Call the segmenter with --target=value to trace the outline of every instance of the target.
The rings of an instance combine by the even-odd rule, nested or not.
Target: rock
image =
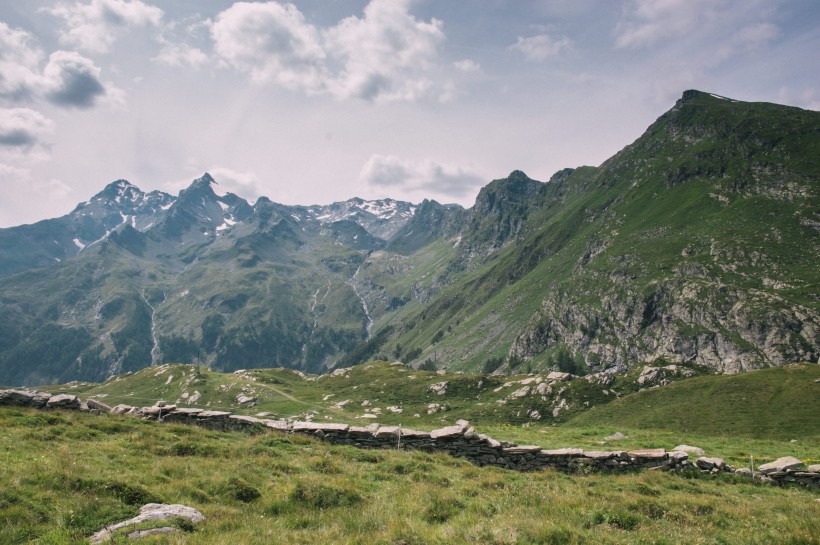
[[[706,452],[704,450],[698,447],[683,444],[677,446],[672,449],[674,451],[680,451],[699,456],[703,456]]]
[[[256,397],[247,396],[243,394],[240,394],[235,397],[237,403],[241,405],[244,404],[254,404],[258,401]]]
[[[800,469],[804,467],[804,463],[800,460],[791,456],[786,456],[778,459],[772,462],[765,464],[759,466],[758,471],[767,475],[772,473],[790,470]]]
[[[809,472],[816,473],[820,473],[820,464],[814,464],[809,466],[808,465],[807,471]]]
[[[616,432],[613,434],[605,437],[604,440],[609,441],[621,440],[626,439],[629,437],[620,432]]]
[[[644,460],[652,460],[667,459],[667,453],[665,449],[642,449],[640,450],[629,451],[628,454],[633,458]]]
[[[737,468],[734,473],[738,475],[751,478],[753,475],[752,470],[749,468]]]
[[[77,396],[68,394],[59,394],[50,397],[46,404],[47,408],[53,408],[72,409],[76,410],[80,408],[81,403]]]
[[[549,373],[546,377],[548,381],[555,381],[562,382],[571,381],[575,376],[571,374],[562,372],[554,371]]]
[[[455,425],[431,431],[430,434],[431,438],[435,439],[442,438],[450,438],[459,437],[463,435],[465,428],[460,425]]]
[[[695,461],[695,465],[699,468],[706,471],[710,471],[715,469],[719,471],[722,470],[725,465],[724,459],[718,458],[700,457]]]
[[[23,390],[17,390],[11,389],[9,390],[0,390],[0,405],[7,405],[26,406],[40,408],[46,405],[52,394],[44,392]]]
[[[436,383],[429,386],[429,390],[435,393],[440,396],[444,395],[447,389],[448,381],[441,381],[443,382]]]
[[[205,521],[205,517],[197,510],[183,505],[175,504],[168,505],[151,503],[147,504],[140,508],[140,514],[137,516],[122,522],[108,526],[91,536],[90,541],[93,544],[98,544],[111,539],[116,531],[125,528],[150,521],[159,521],[166,520],[178,517],[186,519],[195,524]]]
[[[128,413],[132,411],[134,407],[129,405],[123,404],[119,404],[111,409],[111,413],[120,415]]]
[[[327,423],[319,423],[298,421],[294,423],[292,428],[294,432],[302,432],[331,431],[346,432],[349,428],[349,426],[345,424]]]
[[[111,407],[106,404],[101,402],[94,399],[88,399],[86,403],[90,410],[108,413],[112,411],[112,407]]]

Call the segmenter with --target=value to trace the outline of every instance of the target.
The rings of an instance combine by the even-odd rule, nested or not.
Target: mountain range
[[[115,181],[64,217],[0,230],[0,384],[16,385],[102,379],[162,362],[204,363],[218,370],[283,366],[315,373],[372,359],[398,359],[415,366],[494,372],[559,368],[579,373],[624,370],[640,362],[687,362],[729,373],[798,361],[817,362],[819,354],[818,255],[820,160],[820,113],[776,104],[742,102],[699,91],[688,91],[639,138],[599,166],[562,169],[544,183],[517,171],[482,188],[470,209],[429,200],[416,204],[388,199],[373,201],[355,199],[323,206],[285,206],[263,197],[252,203],[232,193],[222,194],[216,181],[206,173],[175,197],[158,191],[146,193],[125,180]]]

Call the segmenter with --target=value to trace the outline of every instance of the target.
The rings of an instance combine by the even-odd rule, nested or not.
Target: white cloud
[[[441,21],[433,19],[429,22],[420,21],[408,12],[411,0],[372,0],[365,9],[363,18],[347,17],[325,33],[328,53],[344,65],[338,76],[334,91],[336,95],[344,98],[355,97],[371,100],[416,100],[434,91],[435,84],[429,77],[437,63],[437,48],[444,40]]]
[[[465,73],[477,73],[481,72],[481,67],[479,63],[473,60],[469,59],[465,59],[458,61],[454,62],[453,65],[458,71]]]
[[[52,8],[44,8],[43,11],[64,19],[66,28],[60,33],[60,40],[64,43],[90,52],[101,53],[107,51],[123,28],[133,26],[159,27],[164,12],[159,8],[144,3],[139,0],[93,0],[86,4],[79,2],[71,4],[61,4]]]
[[[0,97],[18,100],[28,99],[39,82],[38,66],[42,58],[42,53],[33,44],[34,38],[28,33],[22,30],[11,28],[0,20]]]
[[[324,51],[320,43],[317,29],[306,23],[301,12],[293,4],[282,5],[276,2],[260,3],[238,2],[218,15],[211,27],[211,31],[216,54],[227,64],[250,74],[257,81],[273,81],[285,87],[316,92],[322,90]]]
[[[190,66],[197,69],[207,63],[208,57],[201,49],[190,46],[186,44],[167,44],[162,49],[158,55],[152,59],[164,64],[175,67]]]
[[[362,182],[372,186],[400,188],[411,191],[422,191],[449,198],[462,198],[472,194],[485,183],[484,179],[479,175],[459,167],[443,164],[429,159],[421,161],[415,161],[405,160],[393,155],[386,155],[374,154],[366,162],[362,168],[359,177]]]
[[[518,37],[516,44],[512,45],[511,47],[521,52],[528,61],[539,62],[556,55],[572,46],[572,41],[565,36],[560,36],[554,37],[545,33],[529,37]]]
[[[53,122],[35,110],[24,108],[0,108],[0,148],[9,148],[24,151],[36,150],[47,146],[46,139],[53,131]]]
[[[256,3],[237,3],[219,14],[210,27],[215,52],[226,65],[247,73],[258,82],[271,82],[287,88],[313,94],[328,94],[341,99],[358,98],[370,101],[413,101],[443,93],[444,85],[437,82],[435,75],[440,69],[437,49],[444,39],[441,22],[434,19],[429,22],[420,21],[408,12],[412,0],[371,0],[361,17],[351,16],[326,29],[320,29],[306,21],[302,13],[293,5],[276,2]]]
[[[57,51],[50,55],[49,61],[44,70],[45,86],[45,95],[48,100],[58,106],[85,108],[93,107],[99,98],[106,94],[106,88],[100,80],[100,69],[89,59],[75,52]]]
[[[12,29],[0,21],[0,96],[18,102],[22,102],[41,97],[58,106],[63,107],[89,108],[95,105],[99,99],[106,96],[115,101],[121,98],[122,92],[109,83],[103,82],[100,78],[101,70],[93,61],[75,52],[57,51],[51,54],[47,63],[41,71],[39,66],[44,55],[33,43],[33,38],[27,32],[17,29]]]
[[[253,172],[242,172],[224,167],[215,167],[208,170],[209,174],[214,178],[218,185],[214,190],[222,190],[222,192],[231,192],[241,197],[249,199],[255,199],[262,195],[263,190],[258,175]]]

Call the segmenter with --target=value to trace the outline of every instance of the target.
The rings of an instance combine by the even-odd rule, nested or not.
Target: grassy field
[[[795,488],[776,488],[729,476],[673,475],[655,472],[624,475],[567,475],[550,471],[524,474],[492,468],[479,468],[445,455],[391,451],[370,451],[327,445],[309,438],[273,433],[223,433],[180,425],[164,425],[123,417],[1,408],[0,413],[0,483],[0,543],[57,544],[81,543],[101,527],[135,515],[140,505],[153,501],[184,504],[197,508],[208,518],[205,524],[172,537],[149,537],[140,543],[233,544],[291,543],[430,544],[444,543],[551,544],[656,544],[689,543],[712,544],[815,544],[820,536],[820,505],[817,493]],[[736,439],[737,448],[759,448],[754,439]]]

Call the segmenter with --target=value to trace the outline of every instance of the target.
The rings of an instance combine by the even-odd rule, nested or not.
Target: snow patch
[[[74,238],[73,241],[73,242],[75,245],[80,250],[82,250],[87,246],[81,242],[78,238]]]

